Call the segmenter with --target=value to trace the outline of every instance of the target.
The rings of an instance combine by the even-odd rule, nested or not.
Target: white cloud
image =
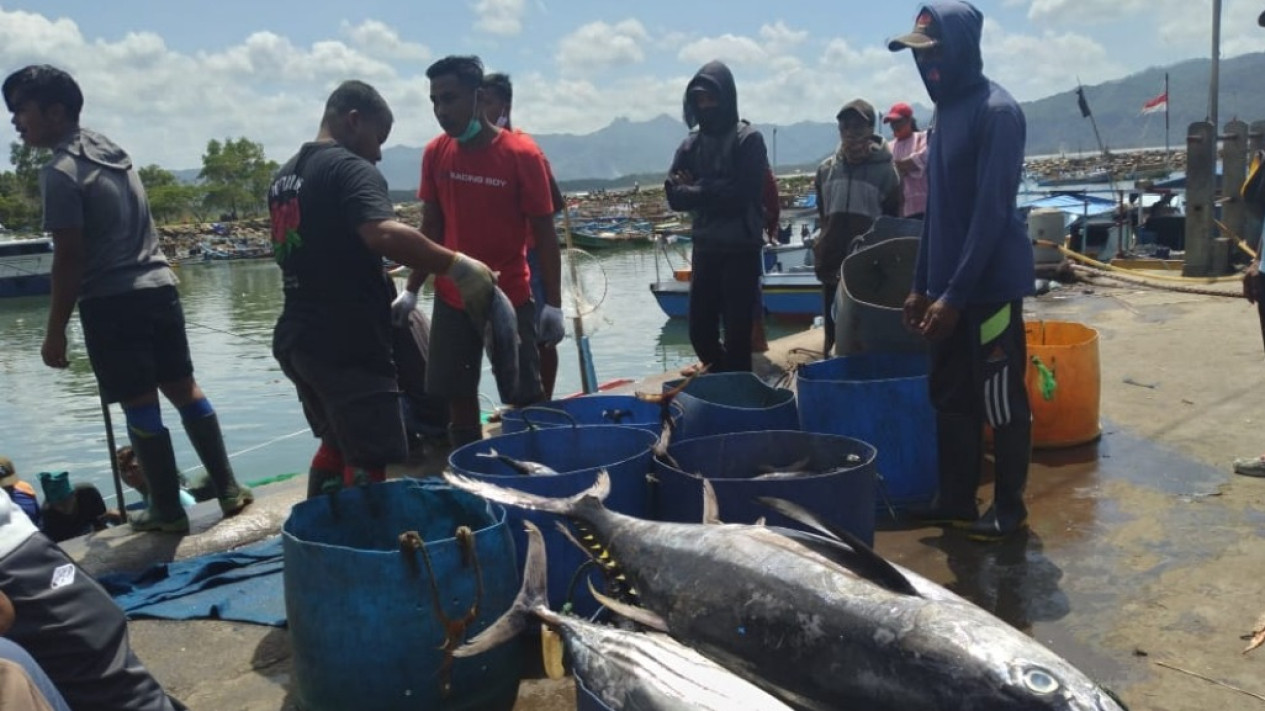
[[[693,64],[702,64],[714,60],[719,60],[731,65],[753,65],[767,60],[768,56],[763,48],[751,38],[729,34],[725,34],[718,37],[703,38],[689,43],[678,52],[678,59]]]
[[[995,21],[986,18],[982,42],[985,73],[1009,90],[1021,102],[1074,88],[1076,76],[1093,78],[1092,84],[1119,78],[1129,73],[1126,67],[1110,57],[1105,47],[1086,36],[1072,32],[1057,32],[1048,30],[1039,35],[1009,32]]]
[[[639,63],[646,59],[642,45],[650,39],[642,23],[635,19],[626,19],[612,25],[602,21],[593,22],[582,26],[560,40],[556,56],[557,62],[564,71],[586,74],[611,67]]]
[[[525,0],[476,0],[472,5],[477,18],[474,28],[491,34],[505,36],[516,36],[522,31],[522,19],[526,9]]]
[[[358,49],[370,55],[392,60],[413,61],[424,61],[431,58],[433,52],[422,44],[403,41],[395,30],[382,22],[374,20],[367,20],[357,26],[351,26],[348,22],[343,22],[343,31]]]

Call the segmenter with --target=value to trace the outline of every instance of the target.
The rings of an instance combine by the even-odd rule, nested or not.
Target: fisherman
[[[0,485],[8,496],[38,527],[41,523],[40,512],[40,505],[34,488],[28,483],[20,479],[16,467],[10,458],[0,456]]]
[[[691,132],[675,153],[664,188],[672,210],[692,213],[693,273],[690,287],[689,320],[690,341],[700,362],[711,372],[752,370],[752,323],[760,287],[764,225],[762,194],[769,161],[761,133],[739,118],[736,86],[728,66],[716,60],[703,66],[688,83],[683,101],[684,120]]]
[[[142,497],[142,502],[127,505],[129,511],[134,507],[143,507],[148,505],[149,493],[142,466],[137,457],[133,448],[129,446],[124,446],[116,449],[115,458],[120,477],[123,483],[140,493]],[[188,489],[182,475],[181,479],[180,504],[187,510],[196,504],[197,500],[194,493]]]
[[[0,497],[0,635],[22,647],[39,665],[73,711],[182,711],[187,707],[170,698],[130,650],[126,617],[104,589],[37,528],[7,497]]]
[[[494,277],[484,263],[435,244],[421,232],[396,220],[385,179],[375,167],[393,124],[393,114],[383,97],[370,85],[353,79],[340,84],[328,97],[316,139],[303,145],[281,168],[268,191],[274,253],[283,275],[284,305],[274,331],[273,351],[284,373],[293,381],[312,431],[321,443],[311,463],[307,491],[309,498],[342,485],[384,480],[386,465],[404,463],[408,454],[393,353],[391,306],[396,291],[381,267],[383,257],[417,270],[446,274],[472,309],[485,311],[493,293]]]
[[[884,123],[890,125],[894,137],[886,144],[900,179],[902,198],[900,216],[909,219],[923,219],[926,210],[927,190],[926,162],[927,158],[927,134],[919,130],[909,103],[899,102],[892,106],[883,119]]]
[[[233,516],[254,500],[251,490],[236,483],[215,411],[195,380],[176,278],[160,248],[145,191],[127,153],[104,136],[78,125],[84,94],[70,74],[48,65],[30,65],[6,77],[2,92],[20,138],[29,146],[53,150],[52,160],[40,171],[43,229],[53,234],[52,294],[42,358],[50,368],[68,368],[66,327],[77,301],[88,357],[105,402],[121,402],[131,442],[143,464],[152,494],[149,507],[131,520],[135,531],[188,532],[188,518],[179,503],[178,469],[169,432],[163,424],[158,397],[159,390],[178,410],[188,437],[214,484],[223,516]]]
[[[824,330],[824,355],[829,358],[835,342],[834,302],[843,261],[852,250],[854,240],[869,230],[876,218],[883,215],[898,216],[901,208],[900,179],[893,165],[892,157],[875,131],[877,127],[875,108],[868,102],[859,98],[845,104],[836,115],[841,140],[835,153],[822,162],[817,171],[815,181],[818,214],[822,225],[821,234],[813,244],[815,272],[822,285]]]
[[[923,521],[965,528],[971,538],[997,541],[1026,527],[1027,511],[1023,500],[1031,447],[1031,418],[1025,381],[1027,362],[1022,306],[1035,281],[1032,248],[1015,205],[1022,173],[1026,129],[1024,115],[1010,93],[983,75],[980,48],[983,16],[974,6],[959,0],[944,0],[921,7],[912,31],[889,42],[891,52],[909,48],[938,114],[931,136],[927,168],[929,180],[928,216],[922,232],[913,288],[904,305],[904,324],[930,341],[930,397],[937,412],[939,489],[933,508],[914,517]],[[975,499],[983,461],[982,433],[985,422],[994,429],[994,500],[982,518]]]
[[[83,482],[72,485],[67,471],[51,472],[39,472],[39,479],[44,495],[44,502],[41,508],[41,531],[55,542],[61,542],[97,531],[122,522],[121,514],[108,509],[99,490],[93,484]]]
[[[540,253],[557,252],[557,240],[538,249],[532,231],[527,231],[527,260],[530,272],[530,283],[532,300],[536,310],[537,342],[541,383],[545,399],[552,399],[559,362],[556,346],[564,336],[563,331],[547,332],[546,328],[564,324],[559,307],[549,305],[545,296],[545,274]],[[529,135],[512,126],[513,85],[509,76],[503,73],[486,74],[482,83],[481,104],[485,119],[499,128],[513,132],[525,142],[534,142]],[[566,209],[565,201],[546,157],[545,162],[554,216]],[[399,298],[404,300],[413,294],[405,290]]]
[[[497,127],[484,113],[483,63],[475,56],[447,56],[427,68],[434,114],[444,132],[425,147],[421,170],[422,230],[450,247],[469,252],[498,272],[498,284],[514,305],[520,344],[535,344],[542,340],[556,344],[563,336],[560,285],[560,261],[547,162],[534,142],[521,134]],[[432,325],[433,346],[427,372],[427,390],[448,400],[450,409],[449,441],[454,448],[482,438],[478,391],[483,351],[482,314],[475,312],[448,279],[437,279]],[[518,348],[519,386],[508,405],[524,406],[541,400],[539,352],[535,347]],[[534,240],[540,264],[546,308],[542,309],[538,328],[536,308],[532,300],[526,251],[529,237]],[[415,295],[431,270],[414,269],[408,280],[407,290]]]

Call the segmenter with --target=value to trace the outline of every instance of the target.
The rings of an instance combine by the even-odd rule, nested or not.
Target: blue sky
[[[738,80],[742,115],[761,124],[831,119],[840,104],[859,95],[882,107],[898,100],[928,103],[908,55],[887,53],[884,40],[911,27],[917,2],[862,3],[858,0],[746,0],[710,1],[617,3],[604,0],[461,0],[446,3],[366,0],[350,3],[275,1],[42,0],[19,2],[0,1],[0,67],[7,71],[35,61],[61,65],[79,77],[88,98],[83,123],[108,133],[140,161],[172,168],[197,167],[208,138],[244,135],[264,143],[270,157],[281,160],[312,136],[327,92],[343,78],[360,78],[379,86],[398,118],[389,144],[419,146],[439,131],[428,108],[425,66],[449,53],[479,53],[490,70],[510,71],[516,83],[515,123],[530,131],[588,133],[621,116],[642,120],[662,113],[679,114],[680,91],[699,64],[716,57],[729,62]],[[979,0],[985,16],[985,70],[1023,101],[1070,89],[1078,75],[1087,85],[1118,78],[1143,68],[1208,54],[1210,41],[1210,3],[1205,0]],[[1264,3],[1257,0],[1225,0],[1223,56],[1265,50],[1265,32],[1254,23]]]

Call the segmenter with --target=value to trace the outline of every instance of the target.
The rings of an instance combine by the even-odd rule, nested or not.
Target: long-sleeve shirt
[[[892,155],[894,163],[910,158],[914,164],[914,169],[903,172],[898,169],[903,197],[901,217],[925,214],[928,192],[928,183],[926,170],[927,156],[927,133],[915,130],[911,135],[903,139],[894,139],[888,142],[888,148]]]

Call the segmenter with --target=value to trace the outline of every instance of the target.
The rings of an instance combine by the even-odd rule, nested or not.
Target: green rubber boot
[[[148,505],[145,511],[132,517],[130,523],[134,531],[146,532],[189,533],[189,520],[180,502],[180,481],[169,431],[164,427],[160,432],[148,435],[130,434],[131,443],[143,470],[144,477],[149,489]]]
[[[213,413],[206,416],[183,420],[186,432],[216,491],[217,498],[224,517],[230,517],[239,513],[248,505],[254,501],[253,493],[249,488],[239,484],[236,480],[228,458],[217,416]]]

